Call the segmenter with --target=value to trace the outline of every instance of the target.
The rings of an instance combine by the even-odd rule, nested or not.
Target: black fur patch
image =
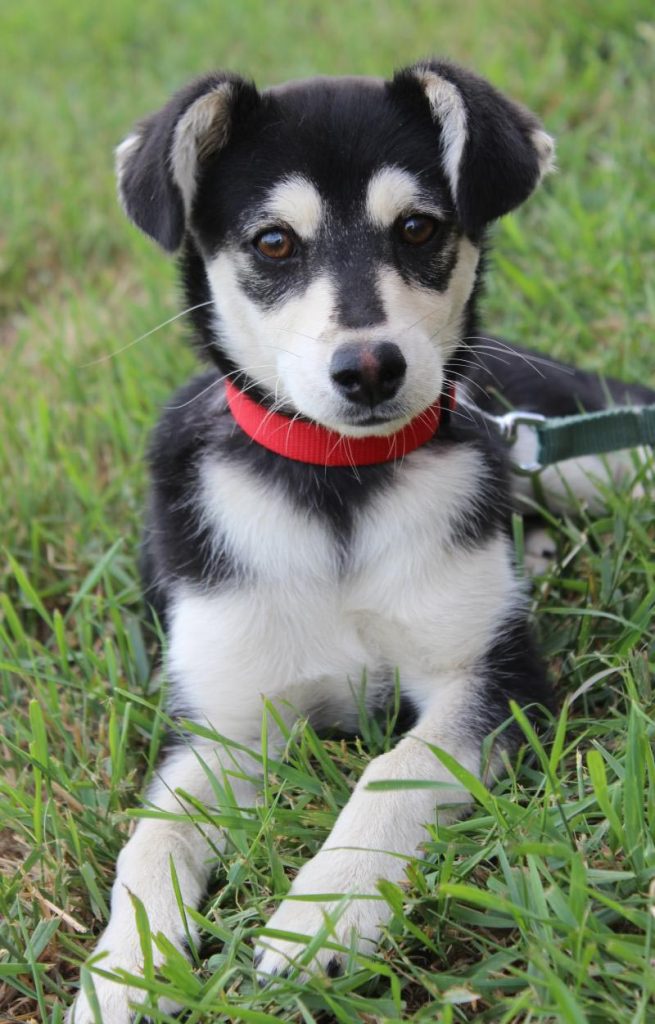
[[[146,598],[165,623],[168,592],[173,582],[183,580],[215,586],[221,582],[238,578],[242,570],[216,543],[216,539],[205,522],[198,488],[200,459],[213,445],[219,421],[213,409],[221,409],[221,386],[218,376],[212,371],[192,380],[173,396],[153,436],[150,448],[151,492],[142,548],[141,567]]]
[[[451,526],[450,543],[455,547],[470,547],[484,543],[499,532],[509,532],[511,524],[511,512],[509,470],[505,448],[497,435],[489,429],[483,418],[472,414],[467,410],[459,410],[450,416],[449,421],[439,432],[433,443],[441,445],[465,443],[476,448],[481,454],[482,470],[473,500],[461,506]]]
[[[476,730],[481,740],[511,719],[510,701],[514,701],[525,710],[529,718],[536,719],[543,715],[544,709],[554,709],[554,700],[552,690],[542,661],[538,653],[533,634],[526,617],[521,617],[503,626],[479,667],[479,675],[482,681],[476,704],[471,713],[472,729]],[[522,734],[518,726],[511,720],[509,726],[502,732],[502,746],[510,749],[520,741]]]
[[[471,398],[481,409],[497,415],[515,407],[549,416],[573,415],[583,411],[593,412],[605,408],[609,401],[619,404],[655,404],[655,390],[643,385],[631,384],[578,369],[547,356],[490,336],[480,341],[477,353],[475,341],[472,346],[474,356],[468,374],[472,387],[470,392]]]
[[[342,966],[340,960],[335,956],[328,961],[326,968],[326,974],[328,978],[337,978],[342,972]]]

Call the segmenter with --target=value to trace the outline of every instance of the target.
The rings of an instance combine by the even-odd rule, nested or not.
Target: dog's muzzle
[[[392,342],[381,342],[376,344],[358,343],[348,343],[341,346],[334,352],[330,365],[330,373],[331,379],[340,395],[352,402],[372,408],[395,396],[403,381],[407,367],[406,361],[399,347]]]

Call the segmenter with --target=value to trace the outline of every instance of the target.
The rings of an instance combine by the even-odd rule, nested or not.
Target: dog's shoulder
[[[452,450],[460,456],[450,461],[453,467],[458,467],[455,478],[456,482],[463,471],[466,475],[465,485],[459,482],[460,498],[451,522],[451,542],[458,546],[465,547],[483,542],[498,532],[509,532],[511,517],[511,491],[510,468],[507,450],[498,433],[484,416],[473,408],[458,406],[428,448],[437,461],[441,455],[441,462],[435,462],[434,473],[439,478],[443,473],[444,453]]]
[[[220,446],[222,437],[230,430],[230,420],[220,374],[214,369],[191,379],[168,400],[151,438],[148,453],[150,472],[150,492],[140,560],[141,575],[147,599],[164,622],[172,584],[183,578],[201,584],[234,576],[237,570],[224,552],[216,547],[214,533],[206,520],[201,491],[203,461]]]
[[[217,443],[221,430],[229,417],[222,380],[217,370],[210,370],[194,377],[177,390],[166,403],[150,441],[148,459],[154,482],[161,486],[183,486],[188,483],[188,473],[194,471],[198,456],[211,445]]]

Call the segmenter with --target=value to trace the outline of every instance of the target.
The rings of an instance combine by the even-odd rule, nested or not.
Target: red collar
[[[442,404],[439,400],[394,434],[383,436],[349,437],[309,421],[290,417],[268,410],[227,380],[225,386],[228,406],[237,424],[251,439],[270,451],[295,461],[324,466],[361,466],[393,461],[402,458],[431,439],[438,430],[442,416]],[[454,390],[449,384],[446,391],[446,407],[452,410],[454,406]]]

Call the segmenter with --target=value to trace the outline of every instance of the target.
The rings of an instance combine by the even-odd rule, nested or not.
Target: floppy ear
[[[461,224],[467,234],[477,235],[485,225],[516,207],[530,195],[544,174],[554,168],[554,141],[543,129],[536,117],[524,108],[506,98],[485,80],[449,62],[431,60],[400,71],[394,78],[394,86],[404,88],[417,82],[428,102],[433,120],[439,129],[442,162]]]
[[[217,73],[202,77],[181,90],[158,112],[143,120],[116,149],[116,166],[119,196],[126,213],[136,225],[169,252],[175,251],[181,244],[193,201],[198,171],[204,161],[223,147],[228,140],[235,117],[252,108],[260,99],[255,87],[236,76]]]

